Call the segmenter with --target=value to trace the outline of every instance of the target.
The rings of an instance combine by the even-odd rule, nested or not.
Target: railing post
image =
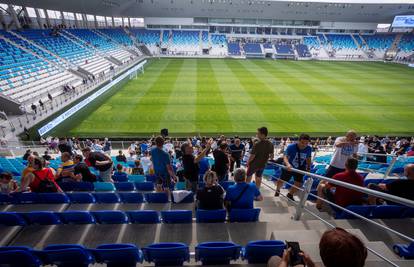
[[[397,155],[393,155],[393,158],[388,168],[384,174],[384,177],[382,178],[387,178],[390,174],[398,158],[398,156]]]
[[[304,190],[300,196],[300,200],[299,203],[296,208],[296,212],[294,216],[294,220],[300,220],[303,210],[304,207],[308,198],[313,183],[313,179],[314,178],[310,177],[305,181],[304,188]]]

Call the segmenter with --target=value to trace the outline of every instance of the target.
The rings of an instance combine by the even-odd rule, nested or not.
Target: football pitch
[[[259,126],[267,126],[272,135],[282,136],[299,134],[305,132],[315,136],[336,135],[352,128],[363,134],[395,135],[414,135],[414,70],[402,65],[367,62],[348,62],[260,60],[206,59],[180,59],[154,59],[145,67],[145,73],[132,80],[88,110],[81,112],[63,126],[56,129],[54,134],[61,136],[98,137],[124,137],[147,136],[157,133],[163,128],[168,128],[171,135],[176,136],[226,134],[230,135],[251,136]]]

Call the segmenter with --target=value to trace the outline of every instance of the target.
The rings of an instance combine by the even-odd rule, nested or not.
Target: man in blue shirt
[[[169,154],[163,150],[164,138],[158,135],[155,140],[156,147],[152,148],[151,153],[151,158],[153,165],[155,175],[162,179],[164,188],[169,197],[170,195],[170,190],[173,186],[172,181],[177,179],[176,178],[174,171],[171,164],[171,160]]]
[[[228,188],[226,194],[225,201],[230,204],[231,208],[242,209],[252,209],[254,200],[258,201],[262,201],[263,197],[258,189],[254,183],[246,183],[246,172],[243,168],[239,168],[234,171],[234,179],[236,182],[236,184]]]
[[[276,184],[277,188],[274,196],[279,196],[280,192],[280,189],[284,183],[284,182],[288,182],[293,175],[294,181],[294,185],[297,187],[301,187],[303,182],[303,175],[296,172],[292,171],[293,168],[305,171],[310,171],[311,163],[311,159],[312,149],[309,145],[310,141],[310,136],[306,134],[302,134],[297,142],[293,144],[288,145],[285,151],[283,158],[284,164],[287,169],[283,168],[281,174],[280,179],[277,180]],[[294,200],[293,196],[297,189],[298,188],[292,187],[287,195],[288,199]]]

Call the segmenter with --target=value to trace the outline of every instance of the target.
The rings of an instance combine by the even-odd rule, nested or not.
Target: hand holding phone
[[[305,265],[305,263],[301,254],[302,252],[300,248],[300,246],[298,242],[288,241],[286,241],[286,243],[288,250],[290,247],[290,266],[303,265]]]

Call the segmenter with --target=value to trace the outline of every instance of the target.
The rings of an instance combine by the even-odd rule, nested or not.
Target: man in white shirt
[[[336,138],[334,145],[335,149],[330,164],[328,168],[325,176],[331,178],[336,174],[345,171],[345,164],[348,158],[352,157],[357,158],[358,147],[357,134],[353,129],[347,132],[346,136]]]
[[[149,153],[150,152],[146,151],[145,150],[144,155],[140,160],[141,160],[141,164],[143,168],[144,173],[145,175],[149,174],[149,169],[151,168],[152,164],[152,162],[150,158]]]

